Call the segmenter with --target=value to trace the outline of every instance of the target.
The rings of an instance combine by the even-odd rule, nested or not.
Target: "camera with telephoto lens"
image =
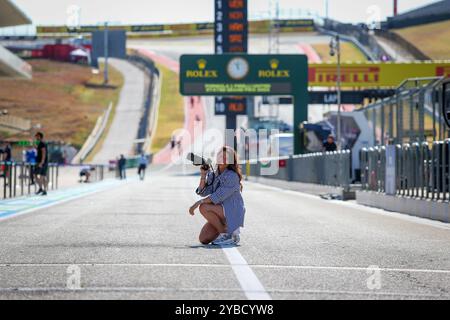
[[[211,160],[206,160],[202,157],[198,156],[193,153],[189,153],[187,156],[187,160],[193,163],[194,166],[199,166],[204,170],[206,171],[210,169],[211,167]]]

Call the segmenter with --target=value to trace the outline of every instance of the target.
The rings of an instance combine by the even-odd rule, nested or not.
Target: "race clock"
[[[246,77],[250,70],[250,67],[248,61],[241,57],[236,57],[238,58],[233,58],[228,64],[227,68],[227,72],[230,77],[231,78],[235,80],[240,80]]]

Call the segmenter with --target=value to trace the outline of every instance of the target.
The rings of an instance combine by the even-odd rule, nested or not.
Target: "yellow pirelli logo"
[[[450,61],[440,61],[438,62],[427,62],[419,63],[415,62],[407,63],[343,63],[341,66],[341,75],[340,79],[343,87],[398,87],[404,80],[412,78],[437,77],[443,76],[446,77],[450,76]],[[338,80],[337,64],[309,64],[309,85],[323,87],[335,87]]]

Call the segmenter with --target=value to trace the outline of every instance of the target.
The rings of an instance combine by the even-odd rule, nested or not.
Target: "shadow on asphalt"
[[[193,246],[188,246],[188,248],[193,249],[197,249],[214,250],[226,248],[238,248],[241,246],[239,245],[222,246],[208,245],[195,245]]]

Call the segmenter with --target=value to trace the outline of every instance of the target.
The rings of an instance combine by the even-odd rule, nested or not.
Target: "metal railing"
[[[347,151],[338,152],[316,153],[293,157],[293,165],[294,169],[293,174],[293,180],[303,182],[324,185],[347,188],[350,186],[351,176],[351,152],[347,150]]]
[[[400,196],[448,202],[450,201],[449,173],[450,161],[450,138],[449,140],[434,142],[431,146],[428,142],[400,145],[396,145],[395,150],[395,194]],[[379,192],[383,193],[386,192],[386,147],[376,147],[361,150],[361,170],[362,190]]]
[[[156,125],[158,97],[157,92],[159,92],[159,84],[161,76],[160,72],[153,61],[147,57],[141,54],[136,49],[126,58],[131,62],[143,70],[147,77],[145,91],[144,112],[141,118],[138,131],[137,140],[145,141],[136,145],[136,153],[139,154],[143,151],[147,150],[151,141],[154,131]]]
[[[337,21],[329,19],[325,19],[323,28],[318,29],[324,32],[333,32],[341,35],[341,36],[345,35],[348,37],[347,40],[354,43],[357,47],[361,48],[369,60],[374,61],[379,61],[384,56],[389,58],[389,55],[384,49],[376,40],[370,31],[366,28],[348,23],[341,23]]]
[[[320,153],[316,153],[287,157],[263,159],[250,161],[248,175],[252,176],[289,181],[337,187],[341,187],[348,190],[351,182],[351,152],[347,151]],[[273,170],[267,170],[268,175],[264,173],[264,168],[274,168],[274,162],[278,162],[278,170],[271,172]]]
[[[0,199],[8,199],[32,194],[36,192],[37,186],[35,174],[36,166],[31,164],[14,162],[0,162],[0,186],[1,190]],[[49,164],[47,176],[49,190],[53,190],[58,189],[59,175],[59,164]]]
[[[364,108],[358,111],[363,112],[368,121],[373,133],[377,145],[387,145],[392,141],[396,144],[417,143],[439,141],[450,137],[448,129],[445,124],[442,109],[444,93],[444,87],[447,80],[442,77],[433,77],[431,78],[418,78],[405,80],[396,90],[396,95],[379,101]]]

